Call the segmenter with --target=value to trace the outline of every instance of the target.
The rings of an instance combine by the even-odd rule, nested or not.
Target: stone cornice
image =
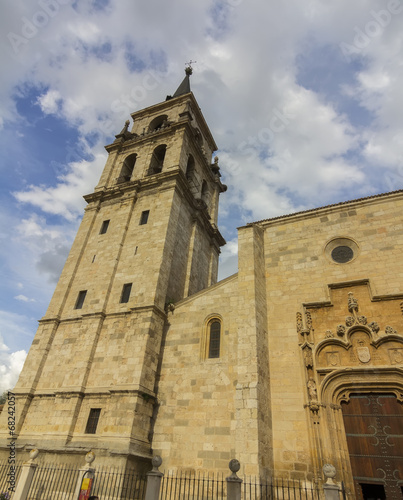
[[[97,205],[104,202],[113,200],[117,203],[121,203],[123,195],[128,200],[134,197],[140,196],[142,192],[149,190],[158,188],[159,190],[170,189],[177,189],[186,200],[197,215],[197,219],[201,222],[211,238],[219,247],[225,245],[225,241],[215,224],[211,223],[207,210],[198,204],[199,200],[195,199],[189,189],[188,182],[184,173],[177,165],[168,170],[154,175],[147,176],[140,180],[128,181],[112,188],[108,188],[102,191],[98,191],[83,197],[89,204],[93,203]],[[223,191],[225,188],[218,179],[218,181]],[[94,208],[89,206],[88,209]]]
[[[249,223],[244,226],[237,227],[240,229],[248,228],[255,225],[262,225],[262,226],[274,224],[280,220],[282,224],[285,222],[293,222],[294,220],[306,217],[317,217],[320,215],[325,215],[334,211],[338,208],[349,209],[353,209],[366,204],[371,201],[375,203],[379,201],[381,202],[390,198],[403,198],[403,190],[397,190],[388,193],[384,193],[338,203],[324,206],[284,215]]]

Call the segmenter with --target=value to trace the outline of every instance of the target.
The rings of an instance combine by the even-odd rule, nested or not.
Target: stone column
[[[36,448],[30,451],[30,458],[27,462],[23,463],[22,468],[21,474],[12,500],[26,500],[32,481],[34,474],[38,464],[34,463],[35,458],[38,456],[39,452]]]
[[[89,490],[88,494],[81,498],[87,498],[91,495],[92,482],[95,476],[95,469],[91,467],[91,463],[95,460],[95,453],[91,451],[86,454],[85,459],[86,464],[81,468],[79,470],[80,473],[77,482],[73,498],[73,500],[78,500],[80,496],[81,489],[83,484],[83,480],[86,478],[92,480],[89,486]]]
[[[159,496],[161,481],[164,474],[158,470],[162,463],[162,458],[159,456],[154,456],[152,460],[153,469],[147,473],[147,484],[146,491],[145,500],[158,500]]]
[[[229,463],[229,468],[233,474],[226,478],[227,484],[227,500],[241,500],[241,489],[242,479],[239,478],[236,473],[240,470],[240,463],[237,459],[232,459]]]
[[[330,464],[325,464],[322,469],[324,474],[327,479],[326,483],[323,485],[325,500],[340,500],[340,490],[339,485],[334,482],[333,479],[336,474],[336,470],[334,466]]]

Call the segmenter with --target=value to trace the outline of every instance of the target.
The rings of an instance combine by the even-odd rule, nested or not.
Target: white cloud
[[[238,270],[238,242],[237,238],[227,242],[222,251],[220,256],[219,279],[224,278],[237,272]]]
[[[106,155],[101,151],[97,153],[94,148],[95,157],[92,161],[69,162],[67,174],[59,175],[57,186],[41,186],[33,185],[29,186],[27,190],[13,193],[19,202],[32,204],[47,213],[60,215],[70,221],[74,221],[82,214],[85,203],[82,195],[92,192],[98,180],[106,159]],[[35,231],[38,227],[36,222],[30,219],[29,223],[25,221],[24,231]]]
[[[21,350],[10,353],[9,354],[7,346],[0,344],[0,394],[9,389],[13,389],[16,384],[26,358],[27,354],[25,350]]]
[[[25,302],[35,302],[35,299],[29,298],[22,294],[20,294],[16,296],[15,295],[14,299]]]
[[[33,334],[29,329],[30,322],[26,317],[5,311],[0,311],[0,394],[7,389],[14,388],[26,357],[27,353],[25,349],[20,349],[16,348],[18,337],[22,338],[26,341],[25,345],[29,346],[33,338]]]
[[[36,110],[59,119],[75,130],[79,137],[76,145],[85,151],[85,161],[67,155],[57,180],[38,180],[25,185],[17,178],[12,190],[18,202],[12,223],[5,224],[1,239],[15,243],[14,250],[3,254],[19,273],[17,282],[24,284],[24,295],[13,289],[9,297],[33,297],[32,288],[42,289],[44,276],[56,281],[84,207],[83,195],[92,191],[107,159],[102,145],[120,130],[131,112],[155,104],[174,92],[182,78],[185,60],[195,59],[192,88],[218,144],[223,183],[230,187],[221,200],[221,225],[230,236],[222,254],[220,276],[237,271],[237,247],[233,228],[248,222],[399,187],[403,180],[402,131],[403,99],[401,93],[403,82],[401,14],[397,15],[349,61],[342,54],[340,43],[353,44],[358,29],[365,31],[368,22],[385,6],[379,0],[330,2],[326,0],[271,2],[263,0],[232,2],[189,2],[185,0],[146,2],[111,0],[105,9],[95,9],[93,2],[77,2],[61,6],[56,15],[16,53],[6,37],[1,40],[0,62],[7,70],[0,73],[0,124],[13,136],[16,124],[25,123],[19,115],[15,98],[24,95],[27,86],[36,88]],[[4,4],[0,21],[4,32],[22,33],[22,16],[31,19],[39,5],[16,0]],[[299,79],[301,57],[318,48],[323,50],[322,70],[305,69],[308,76],[304,88]],[[357,120],[355,116],[364,110],[369,118]],[[34,305],[20,298],[20,308]],[[329,94],[319,91],[321,83],[329,89]],[[326,60],[330,52],[335,60]]]
[[[38,103],[45,114],[49,114],[57,112],[59,108],[59,104],[61,100],[61,96],[59,91],[55,90],[49,90],[44,94],[40,95],[38,98]]]

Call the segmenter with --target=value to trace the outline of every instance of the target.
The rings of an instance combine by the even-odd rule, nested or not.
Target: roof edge
[[[264,219],[248,223],[246,225],[238,227],[237,230],[241,229],[253,226],[253,225],[260,224],[268,223],[274,221],[288,218],[305,214],[313,213],[321,211],[327,209],[361,202],[374,199],[372,200],[378,199],[392,195],[403,194],[403,189],[392,191],[391,192],[383,193],[346,201],[314,208],[283,215],[277,216],[272,218]]]

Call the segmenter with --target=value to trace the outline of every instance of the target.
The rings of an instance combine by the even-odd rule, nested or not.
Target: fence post
[[[73,498],[73,500],[78,500],[82,489],[83,484],[83,480],[86,474],[89,477],[86,477],[90,480],[88,486],[91,491],[95,470],[95,469],[91,467],[91,463],[95,460],[95,453],[91,451],[85,455],[85,460],[86,464],[78,470],[80,473],[77,482]]]
[[[145,500],[158,500],[159,496],[160,487],[162,478],[164,474],[158,470],[162,463],[162,458],[159,456],[153,456],[152,461],[153,469],[147,473],[147,482]]]
[[[229,463],[229,468],[232,473],[229,477],[226,478],[227,484],[227,500],[241,500],[241,489],[242,479],[239,478],[236,473],[240,470],[240,463],[237,459],[232,459]]]
[[[322,468],[324,475],[327,479],[326,483],[323,485],[325,500],[339,500],[340,496],[339,494],[340,490],[339,485],[334,482],[333,479],[336,474],[336,469],[333,465],[329,464],[325,464]]]
[[[12,500],[26,500],[32,481],[35,471],[39,464],[34,463],[35,458],[38,456],[39,452],[36,448],[30,451],[29,460],[22,465],[22,469],[21,474]]]

